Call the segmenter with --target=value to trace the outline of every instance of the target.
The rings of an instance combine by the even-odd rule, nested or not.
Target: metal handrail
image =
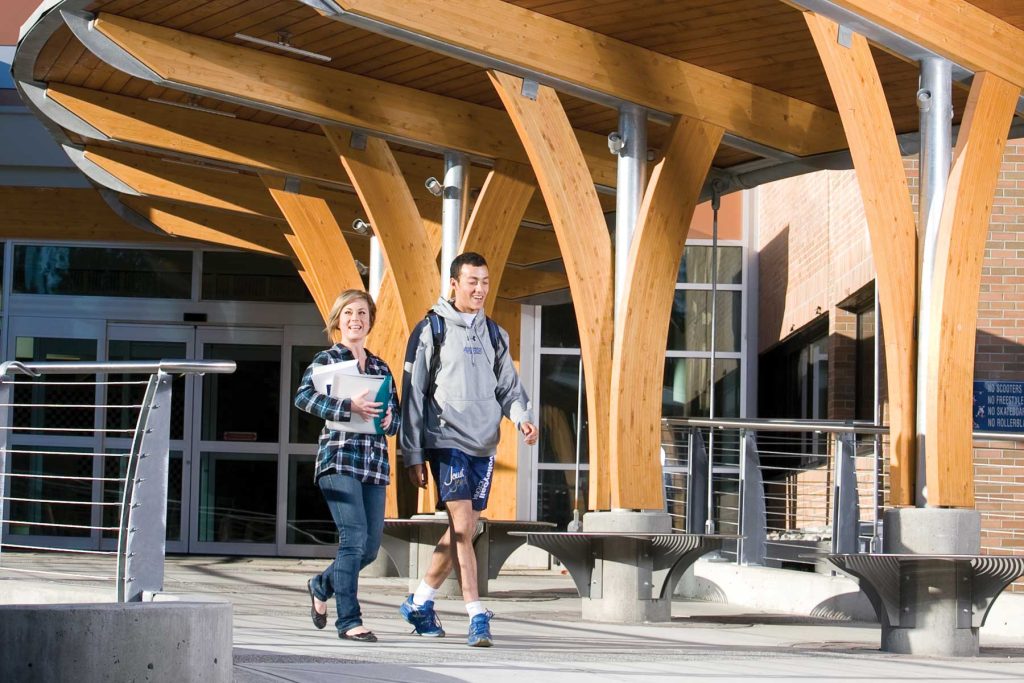
[[[37,377],[43,374],[95,374],[99,373],[118,374],[154,374],[160,372],[171,374],[229,374],[235,372],[237,364],[233,361],[209,360],[183,360],[164,360],[148,362],[123,361],[25,363],[18,361],[8,361],[0,364],[0,379],[6,378],[12,372]]]
[[[236,371],[236,362],[213,360],[161,360],[157,361],[26,363],[11,360],[0,364],[0,535],[5,522],[31,526],[113,531],[118,533],[116,552],[4,543],[0,536],[0,547],[82,553],[115,556],[117,565],[115,578],[117,601],[139,600],[145,590],[159,590],[162,585],[163,571],[168,443],[170,428],[172,374],[224,374]],[[97,380],[106,375],[149,375],[148,381],[130,383],[147,385],[142,403],[127,405],[92,404],[93,409],[138,410],[138,418],[134,429],[26,427],[10,425],[11,409],[15,407],[46,407],[52,404],[23,404],[9,401],[10,393],[20,385],[70,384],[74,385],[123,384],[130,382],[77,381],[76,377],[53,383],[38,379],[46,375],[83,375],[96,375]],[[6,476],[24,477],[22,473],[6,474],[6,454],[26,452],[36,455],[65,453],[69,455],[125,458],[125,477],[62,477],[84,481],[116,481],[124,483],[120,502],[41,499],[6,495]],[[127,454],[81,453],[77,451],[35,451],[9,447],[9,434],[15,430],[113,433],[132,434],[132,442]],[[5,501],[94,506],[106,508],[119,506],[118,526],[4,519]],[[85,408],[79,404],[60,404],[52,408]],[[31,380],[14,381],[14,375],[30,376]],[[56,479],[61,477],[42,474],[40,479]]]

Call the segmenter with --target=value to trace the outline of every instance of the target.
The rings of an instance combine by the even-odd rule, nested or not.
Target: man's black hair
[[[468,265],[474,267],[486,267],[487,263],[483,256],[475,252],[464,252],[453,259],[450,268],[450,278],[458,280],[463,265]]]

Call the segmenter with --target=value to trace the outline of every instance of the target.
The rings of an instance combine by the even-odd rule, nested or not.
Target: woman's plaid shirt
[[[365,483],[385,485],[389,483],[390,468],[387,456],[387,443],[384,435],[360,434],[328,429],[325,424],[319,438],[319,449],[314,476],[314,480],[327,473],[336,472],[352,476]],[[311,380],[313,367],[355,359],[351,351],[339,343],[317,354],[304,374],[294,401],[296,407],[322,419],[343,422],[350,420],[350,399],[339,399],[317,392]],[[400,425],[400,411],[394,379],[392,375],[390,397],[388,403],[393,418],[385,434],[392,436],[398,432]],[[388,365],[380,358],[367,351],[365,375],[391,375]]]

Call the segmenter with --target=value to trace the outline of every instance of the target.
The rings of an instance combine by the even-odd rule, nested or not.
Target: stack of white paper
[[[384,417],[390,395],[390,378],[385,376],[359,374],[357,361],[353,360],[314,367],[311,377],[315,389],[319,392],[337,399],[351,398],[367,390],[367,399],[382,403],[380,416],[376,419],[366,420],[354,413],[350,414],[350,420],[346,422],[326,421],[328,429],[365,434],[382,434],[381,421]]]

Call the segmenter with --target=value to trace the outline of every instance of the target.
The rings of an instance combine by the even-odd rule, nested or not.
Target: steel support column
[[[444,159],[445,166],[443,184],[441,253],[440,272],[440,297],[448,298],[450,283],[449,271],[451,263],[457,255],[463,228],[466,221],[469,172],[469,161],[465,155],[454,152],[446,152]]]
[[[952,64],[947,60],[929,57],[921,61],[920,86],[917,95],[920,117],[921,147],[919,157],[919,218],[918,222],[919,262],[918,340],[928,339],[930,325],[929,314],[935,262],[936,244],[951,162],[952,150]],[[925,415],[928,392],[935,389],[927,386],[927,358],[925,344],[919,343],[917,353],[916,392],[917,420],[916,505],[922,508],[926,503],[925,494],[927,445],[925,441]]]
[[[384,260],[378,237],[374,236],[370,238],[369,271],[369,292],[374,301],[377,301],[379,294],[385,266]]]
[[[647,138],[646,133],[647,111],[635,105],[627,104],[620,107],[618,139],[610,137],[610,144],[618,155],[617,167],[614,288],[615,316],[617,321],[621,315],[621,300],[625,285],[631,243],[644,193],[646,177]]]

